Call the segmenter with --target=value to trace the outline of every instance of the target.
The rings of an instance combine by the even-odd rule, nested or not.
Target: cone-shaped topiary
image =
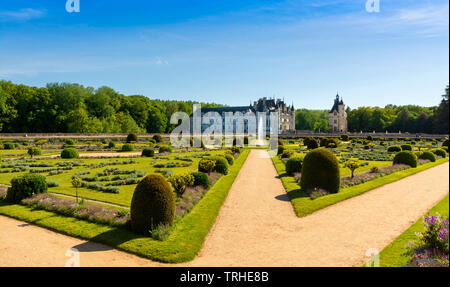
[[[340,171],[338,161],[335,155],[329,150],[322,148],[317,148],[308,153],[304,159],[301,174],[302,174],[300,184],[303,190],[318,188],[324,189],[330,193],[338,193],[340,186]]]
[[[417,167],[418,164],[417,157],[413,152],[409,151],[401,151],[395,155],[393,162],[395,164],[405,164],[410,166],[414,168]]]
[[[136,187],[133,195],[130,209],[131,221],[131,227],[134,232],[149,234],[149,231],[161,224],[166,225],[172,224],[175,216],[175,197],[169,184],[165,178],[160,175],[152,174],[142,179]]]

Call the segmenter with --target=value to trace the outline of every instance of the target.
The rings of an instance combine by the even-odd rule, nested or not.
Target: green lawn
[[[405,265],[413,258],[409,255],[405,254],[407,250],[406,245],[411,241],[416,241],[417,239],[416,232],[421,232],[425,229],[421,218],[410,227],[380,252],[380,267],[400,267]],[[433,215],[437,212],[441,215],[448,217],[449,215],[449,194],[443,199],[428,212]]]
[[[342,189],[337,194],[332,194],[317,198],[313,200],[303,191],[295,180],[295,178],[286,174],[285,165],[278,157],[274,157],[273,162],[294,208],[295,213],[299,217],[304,217],[316,211],[344,200],[361,194],[378,187],[398,180],[443,163],[448,162],[449,158],[440,159],[433,163],[427,163],[416,168],[412,168],[394,173],[389,175],[372,180],[362,184]]]
[[[175,263],[189,261],[195,258],[216,218],[223,203],[226,198],[231,187],[250,151],[246,148],[230,169],[228,175],[221,177],[200,202],[195,206],[191,212],[178,222],[172,234],[164,241],[159,241],[133,233],[123,228],[118,228],[92,223],[82,220],[58,215],[54,213],[40,210],[34,210],[24,206],[8,204],[0,201],[0,214],[28,222],[69,235],[98,242],[157,261]]]

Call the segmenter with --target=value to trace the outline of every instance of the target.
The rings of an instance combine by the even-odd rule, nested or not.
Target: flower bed
[[[385,176],[393,173],[396,172],[410,168],[412,168],[410,166],[403,164],[395,164],[395,165],[384,167],[379,169],[378,172],[374,172],[370,171],[367,173],[357,175],[352,178],[350,177],[346,177],[341,179],[341,188],[345,188],[361,184],[379,177]]]

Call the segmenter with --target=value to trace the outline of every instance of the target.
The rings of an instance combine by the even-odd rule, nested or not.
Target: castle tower
[[[342,99],[343,98],[339,99],[339,95],[337,94],[332,108],[329,113],[329,132],[332,133],[343,133],[347,132],[347,115],[345,109],[345,105]]]

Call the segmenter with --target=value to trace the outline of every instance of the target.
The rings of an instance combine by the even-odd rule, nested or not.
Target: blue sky
[[[414,104],[426,106],[438,105],[449,79],[449,1],[380,0],[380,13],[368,13],[365,8],[367,0],[269,1],[263,0],[177,1],[173,0],[147,1],[80,0],[81,13],[67,13],[65,9],[66,0],[0,0],[0,79],[36,86],[44,86],[49,82],[73,82],[95,87],[106,85],[126,95],[139,94],[153,98],[206,101],[234,105],[245,105],[260,97],[280,97],[299,108],[330,109],[337,90],[351,108],[362,106],[383,106],[387,104]]]

